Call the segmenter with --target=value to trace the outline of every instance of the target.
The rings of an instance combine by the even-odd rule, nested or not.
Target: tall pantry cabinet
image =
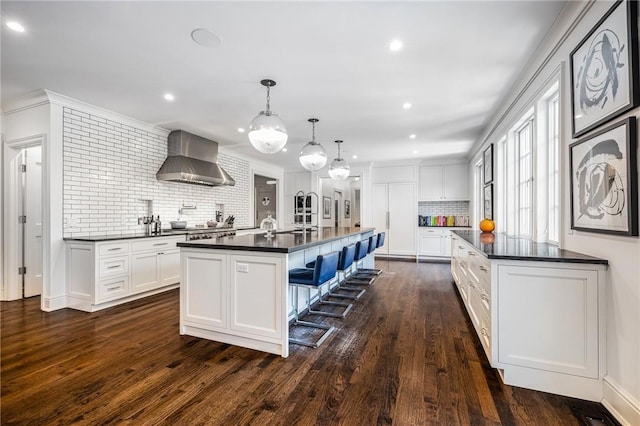
[[[385,246],[375,251],[377,255],[416,256],[417,203],[416,196],[416,188],[417,168],[413,166],[393,166],[391,167],[378,167],[373,169],[373,222],[376,232],[386,232]]]

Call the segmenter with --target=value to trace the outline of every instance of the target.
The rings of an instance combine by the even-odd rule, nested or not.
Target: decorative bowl
[[[207,220],[207,225],[209,228],[213,228],[217,227],[217,222],[215,221],[210,221],[212,220],[208,221]]]
[[[187,221],[170,221],[171,229],[185,229],[187,225]]]

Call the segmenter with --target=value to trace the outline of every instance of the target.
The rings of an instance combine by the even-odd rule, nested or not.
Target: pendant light
[[[340,157],[340,145],[344,142],[341,140],[336,140],[335,142],[338,146],[338,157],[334,159],[331,163],[330,168],[328,172],[331,178],[335,180],[344,180],[348,178],[350,173],[350,167],[346,161]]]
[[[315,141],[315,125],[319,120],[316,118],[311,118],[307,120],[312,123],[312,140],[305,145],[300,152],[299,157],[300,164],[306,169],[310,171],[315,171],[323,168],[327,161],[327,157],[325,149],[320,144]]]
[[[275,81],[268,79],[263,79],[260,83],[267,88],[267,97],[266,110],[259,113],[250,123],[248,134],[249,139],[254,148],[262,153],[271,154],[279,152],[286,145],[288,137],[285,125],[275,112],[270,111],[270,88],[276,85]]]

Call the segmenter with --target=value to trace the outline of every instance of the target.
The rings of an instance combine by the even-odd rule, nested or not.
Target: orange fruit
[[[495,228],[495,222],[487,218],[485,218],[480,222],[479,227],[481,231],[486,232],[492,232]]]

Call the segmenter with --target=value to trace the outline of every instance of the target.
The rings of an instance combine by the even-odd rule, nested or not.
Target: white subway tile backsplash
[[[224,216],[234,215],[236,227],[249,225],[249,182],[250,168],[248,162],[223,154],[219,154],[219,164],[232,175],[236,181],[235,187],[209,187],[170,182],[161,182],[156,180],[155,174],[166,157],[167,147],[166,137],[119,123],[108,118],[89,114],[69,107],[63,107],[64,191],[64,236],[68,237],[141,231],[143,226],[137,224],[137,217],[147,214],[145,199],[153,200],[153,215],[160,215],[165,228],[178,216],[178,210],[182,204],[198,206],[196,210],[184,210],[183,217],[191,227],[213,218],[220,204],[224,205]]]
[[[419,202],[419,215],[469,215],[469,201],[430,201],[428,202]]]

